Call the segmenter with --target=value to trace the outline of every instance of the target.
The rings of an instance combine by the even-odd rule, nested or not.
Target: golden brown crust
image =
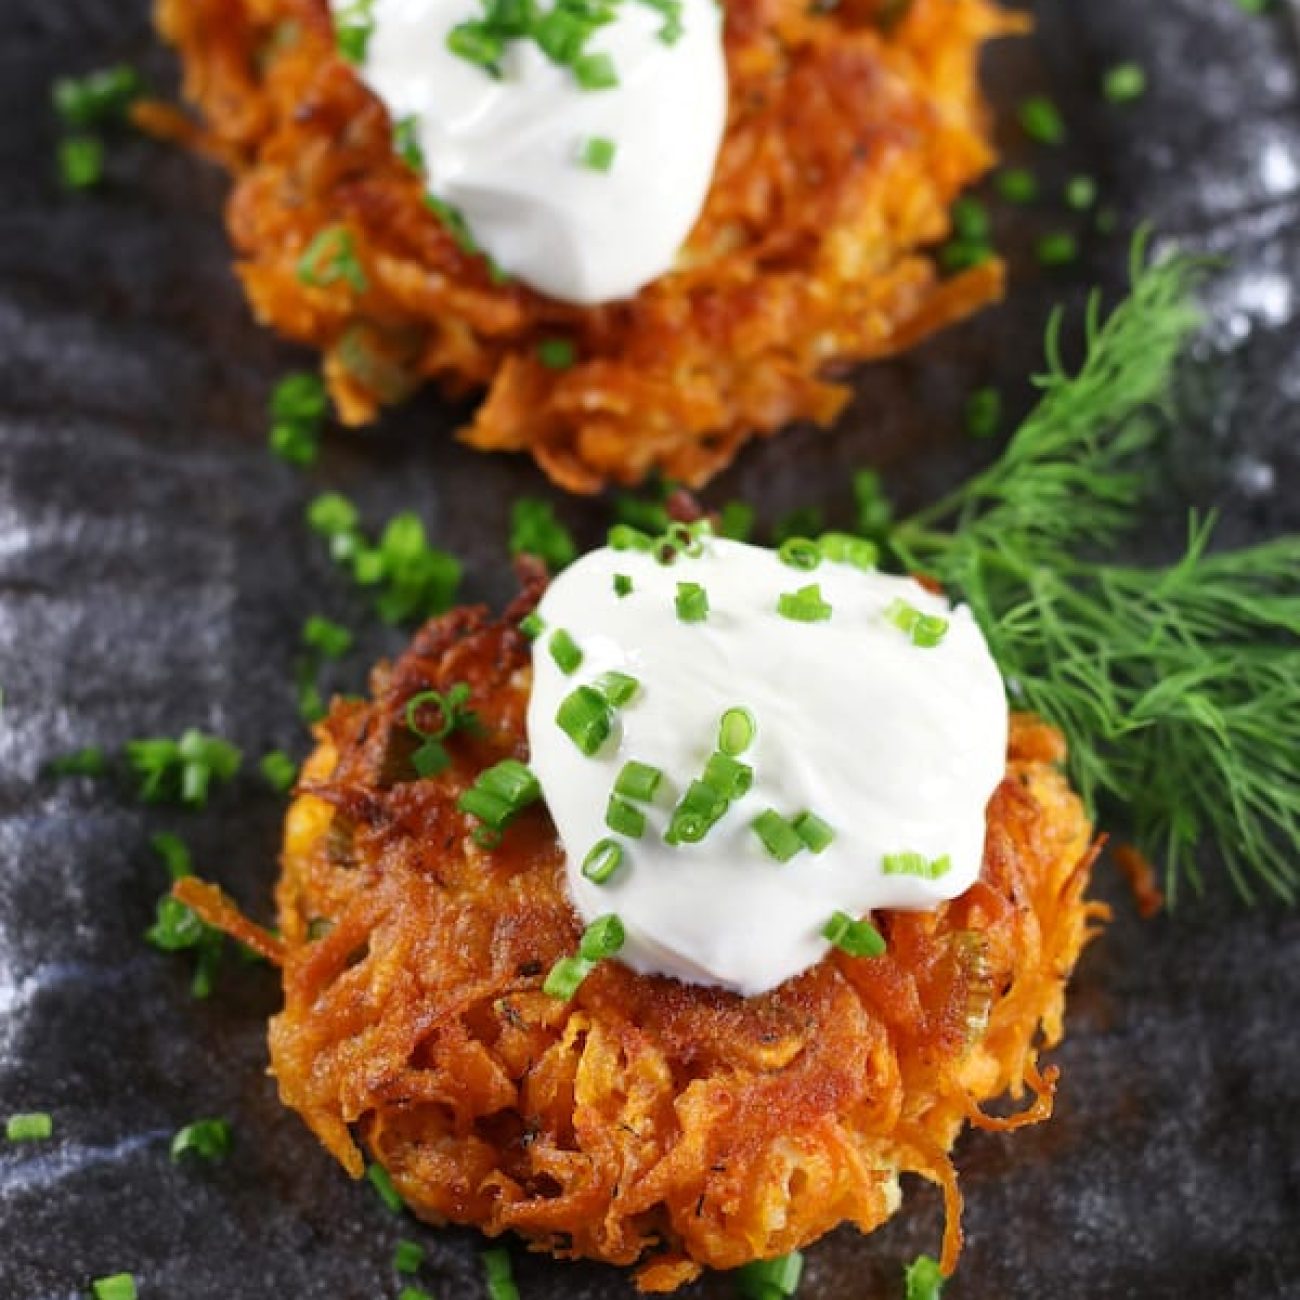
[[[487,390],[465,438],[484,450],[529,450],[556,482],[574,491],[592,491],[608,480],[635,483],[654,470],[696,486],[727,465],[743,442],[800,418],[828,424],[846,401],[847,389],[826,376],[836,364],[894,353],[1000,295],[1003,269],[996,261],[943,281],[922,249],[947,235],[949,204],[992,160],[975,70],[981,43],[1020,24],[984,0],[915,0],[900,22],[882,23],[883,0],[848,0],[822,14],[804,0],[728,0],[726,45],[731,92],[728,128],[711,193],[677,268],[628,302],[588,309],[560,305],[517,284],[495,284],[484,259],[464,252],[424,204],[420,181],[395,155],[386,111],[335,53],[325,0],[158,0],[158,25],[183,55],[186,93],[205,119],[200,147],[225,161],[236,178],[228,216],[242,280],[260,320],[325,352],[327,377],[344,420],[361,424],[429,378],[454,392]],[[298,258],[320,231],[346,224],[365,270],[367,288],[304,286],[295,275]],[[577,342],[580,362],[566,371],[547,370],[536,357],[537,341],[560,335]],[[141,120],[175,137],[176,122],[146,108]]]
[[[1093,854],[1089,821],[1055,765],[1063,752],[1058,734],[1032,718],[1014,721],[1006,779],[991,800],[984,872],[970,891],[933,913],[877,914],[889,951],[873,961],[836,954],[770,993],[753,999],[601,964],[568,1005],[540,991],[549,965],[574,949],[581,928],[564,894],[561,851],[544,809],[526,811],[494,853],[477,848],[454,801],[483,766],[507,755],[526,757],[523,722],[529,677],[527,644],[514,626],[465,609],[427,626],[396,665],[375,673],[373,702],[337,703],[323,726],[289,818],[278,898],[286,1008],[271,1024],[271,1056],[283,1098],[354,1175],[363,1171],[362,1147],[382,1162],[417,1215],[521,1233],[540,1249],[640,1265],[643,1289],[671,1289],[707,1266],[726,1267],[800,1247],[846,1219],[868,1232],[897,1208],[899,1171],[916,1171],[943,1184],[951,1213],[944,1262],[951,1268],[960,1242],[959,1197],[947,1152],[963,1123],[1009,1126],[980,1114],[980,1101],[1030,1087],[1039,1097],[1023,1121],[1048,1114],[1054,1074],[1038,1075],[1038,1050],[1059,1040],[1065,982],[1101,908],[1082,898]],[[435,779],[412,780],[404,704],[417,691],[468,681],[483,730],[452,739],[453,766]]]

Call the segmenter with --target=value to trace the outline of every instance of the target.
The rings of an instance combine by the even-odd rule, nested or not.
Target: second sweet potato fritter
[[[1055,1071],[1038,1072],[1038,1049],[1060,1039],[1065,982],[1101,908],[1083,899],[1093,855],[1089,822],[1058,769],[1064,748],[1054,730],[1023,716],[1013,726],[1006,778],[990,803],[983,877],[965,894],[932,913],[876,913],[889,950],[873,960],[836,953],[768,994],[753,998],[636,974],[615,962],[602,963],[567,1004],[541,992],[550,964],[574,949],[582,927],[566,898],[561,849],[543,807],[526,811],[493,852],[479,847],[455,801],[482,768],[508,755],[527,758],[523,718],[530,682],[529,646],[512,619],[494,624],[481,611],[461,610],[427,626],[396,665],[375,673],[373,702],[335,703],[290,814],[278,900],[286,1007],[271,1025],[271,1058],[282,1096],[353,1175],[361,1174],[368,1150],[419,1216],[519,1232],[541,1250],[637,1265],[644,1290],[671,1290],[707,1266],[724,1268],[799,1248],[845,1220],[871,1231],[899,1206],[899,1173],[912,1171],[942,1184],[949,1212],[944,1261],[951,1268],[960,1244],[960,1197],[948,1150],[965,1122],[1004,1128],[1048,1115]],[[418,692],[468,682],[481,728],[451,738],[452,766],[434,778],[415,778],[404,706]],[[1015,1121],[987,1119],[979,1102],[1029,1088],[1037,1098]]]
[[[847,0],[829,7],[793,0],[728,0],[725,11],[730,117],[709,198],[676,268],[628,301],[592,308],[568,307],[498,277],[425,203],[422,181],[394,152],[391,124],[382,105],[336,52],[326,0],[158,0],[159,26],[183,56],[186,94],[203,116],[196,143],[225,162],[235,179],[228,215],[240,275],[256,313],[268,326],[323,351],[331,389],[344,421],[361,425],[426,381],[487,395],[464,436],[479,449],[529,451],[555,481],[574,492],[641,480],[652,471],[697,486],[726,466],[746,440],[802,418],[828,424],[849,395],[829,374],[838,364],[895,353],[998,296],[1002,267],[994,260],[943,281],[925,248],[946,237],[953,198],[993,163],[976,69],[983,42],[1021,24],[984,0]],[[326,285],[302,283],[298,263],[315,239],[329,231],[346,234],[359,271]],[[537,344],[557,337],[576,345],[576,364],[551,370],[538,357]],[[186,134],[170,114],[146,105],[138,117],[156,130]]]

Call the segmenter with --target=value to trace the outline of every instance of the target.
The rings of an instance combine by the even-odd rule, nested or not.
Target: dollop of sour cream
[[[727,95],[721,8],[714,0],[680,0],[680,35],[670,44],[661,38],[666,16],[643,0],[616,0],[613,20],[595,31],[583,50],[611,58],[618,84],[602,89],[583,89],[571,68],[553,62],[531,38],[509,40],[495,75],[448,49],[448,35],[459,23],[484,17],[476,0],[374,0],[370,13],[373,25],[358,72],[398,123],[410,119],[424,157],[429,192],[461,213],[475,241],[503,271],[556,299],[588,305],[626,298],[671,268],[705,202],[725,124]],[[329,0],[337,18],[355,10],[356,0]],[[584,160],[613,148],[607,171]]]
[[[770,550],[708,537],[699,553],[663,565],[649,553],[602,548],[581,558],[553,581],[538,608],[545,627],[534,642],[534,679],[528,714],[531,762],[564,847],[571,898],[585,921],[615,912],[627,931],[620,959],[636,969],[756,995],[818,962],[829,948],[821,931],[837,911],[856,918],[873,909],[928,909],[965,891],[977,879],[984,851],[986,804],[1004,775],[1009,717],[1003,683],[974,619],[913,581],[826,560],[809,573],[791,567]],[[752,785],[698,843],[665,842],[674,806],[718,747],[720,717],[733,707],[747,709],[756,727],[751,744],[737,758],[752,768]],[[637,679],[636,695],[616,711],[612,734],[593,755],[585,755],[556,720],[569,693],[612,670]],[[607,800],[627,760],[652,765],[664,774],[640,839],[617,834],[606,825]],[[782,863],[771,855],[751,823],[769,808],[789,821],[809,810],[830,826],[835,838],[819,853],[806,848]],[[779,597],[812,583],[832,612],[825,621],[801,622],[778,614]],[[948,621],[939,645],[919,646],[890,613],[896,603]],[[582,866],[593,846],[608,838],[622,846],[621,864],[603,885],[584,877]],[[677,616],[678,583],[698,583],[707,593],[708,617],[691,623]],[[567,632],[583,656],[578,667],[562,672],[549,648],[556,631]],[[938,874],[893,874],[886,867],[899,853],[940,865]]]

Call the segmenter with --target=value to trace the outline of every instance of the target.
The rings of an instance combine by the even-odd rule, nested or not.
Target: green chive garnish
[[[510,1256],[504,1248],[495,1248],[483,1252],[481,1258],[484,1266],[489,1300],[520,1300],[519,1293],[514,1281]]]
[[[736,1270],[734,1275],[738,1292],[742,1300],[788,1300],[796,1295],[803,1272],[803,1255],[796,1250],[787,1255],[771,1259],[753,1261]]]
[[[93,72],[81,78],[64,77],[55,81],[52,92],[54,106],[63,123],[68,127],[84,129],[123,119],[128,107],[144,92],[142,77],[128,65],[119,65]]]
[[[387,1170],[377,1163],[370,1163],[366,1170],[366,1177],[386,1207],[393,1213],[400,1213],[405,1207],[405,1203],[395,1187]]]
[[[232,1143],[230,1123],[221,1117],[196,1121],[182,1128],[174,1135],[170,1148],[171,1159],[176,1162],[187,1155],[193,1155],[208,1161],[220,1160],[228,1154]]]
[[[823,928],[822,935],[836,947],[853,957],[878,957],[886,951],[885,941],[877,929],[869,922],[855,919],[843,911],[836,911]]]
[[[782,542],[778,550],[778,556],[783,563],[794,568],[807,571],[817,568],[823,560],[823,553],[818,544],[805,537],[791,537]]]
[[[597,842],[584,858],[581,870],[584,877],[597,884],[602,884],[609,880],[621,864],[623,859],[623,849],[615,840],[607,838]],[[627,804],[622,805],[633,813],[637,811]]]
[[[593,91],[616,87],[619,83],[616,69],[610,56],[605,53],[584,54],[572,62],[572,72],[581,89]]]
[[[617,597],[621,599],[625,597],[631,593],[633,589],[633,582],[630,576],[623,574],[615,574],[613,577],[613,589]]]
[[[435,1300],[435,1298],[428,1292],[418,1287],[406,1286],[398,1293],[397,1300]]]
[[[885,618],[909,636],[913,645],[923,648],[932,648],[940,644],[948,631],[949,620],[939,616],[925,614],[901,599],[895,599],[885,611]]]
[[[835,835],[833,828],[821,818],[810,811],[805,811],[794,818],[792,826],[801,841],[813,854],[820,854],[833,842]]]
[[[607,533],[607,543],[611,549],[618,551],[650,551],[654,545],[654,538],[641,530],[626,524],[615,524]]]
[[[603,173],[609,172],[614,162],[617,150],[615,143],[607,138],[597,137],[588,137],[583,144],[581,154],[582,165],[591,170]]]
[[[418,1243],[404,1239],[398,1241],[394,1250],[393,1266],[396,1272],[407,1275],[415,1275],[422,1266],[426,1255],[425,1249]]]
[[[709,611],[709,605],[707,593],[703,586],[694,582],[678,582],[675,603],[677,616],[680,621],[691,623],[706,621]]]
[[[987,210],[981,202],[968,194],[957,199],[951,207],[951,217],[957,239],[973,244],[987,244],[991,235],[991,224]]]
[[[90,746],[53,759],[45,767],[44,771],[49,775],[57,777],[87,776],[92,777],[104,775],[107,770],[107,759],[102,748]]]
[[[607,805],[606,824],[611,830],[631,838],[641,838],[645,831],[646,821],[645,814],[631,803],[615,795],[611,795]]]
[[[1098,191],[1096,182],[1091,176],[1079,175],[1070,179],[1065,190],[1066,205],[1077,211],[1086,211],[1095,205]]]
[[[567,339],[554,338],[544,340],[538,343],[536,351],[539,360],[546,369],[559,371],[569,369],[575,362],[577,354],[575,343]]]
[[[753,779],[753,768],[722,752],[716,752],[707,760],[702,777],[703,782],[729,801],[739,799],[751,788]]]
[[[674,810],[664,837],[666,843],[673,845],[681,843],[697,843],[704,839],[712,827],[727,812],[728,800],[717,789],[699,780],[692,782]]]
[[[886,875],[910,875],[931,880],[941,878],[951,869],[951,860],[947,854],[933,860],[928,860],[921,854],[908,851],[883,856],[882,867]]]
[[[655,767],[629,759],[624,765],[615,781],[614,793],[624,798],[646,803],[652,802],[663,778],[663,772]]]
[[[904,1272],[905,1290],[905,1300],[940,1300],[945,1279],[939,1264],[933,1257],[922,1254],[906,1267]]]
[[[583,659],[583,654],[566,629],[558,629],[549,637],[548,646],[551,656],[563,674],[570,675],[579,667]]]
[[[338,623],[319,615],[312,615],[307,619],[302,631],[302,638],[305,644],[320,651],[327,659],[338,659],[345,655],[351,647],[353,639],[350,631]]]
[[[1065,125],[1058,109],[1051,100],[1043,96],[1036,96],[1022,101],[1018,113],[1022,128],[1031,139],[1040,144],[1061,145],[1067,137]]]
[[[780,863],[787,862],[806,847],[804,842],[791,823],[774,809],[768,809],[755,818],[751,825],[767,852]]]
[[[580,942],[578,955],[560,958],[550,970],[542,990],[549,995],[564,1000],[569,1000],[594,967],[601,961],[616,954],[623,946],[625,939],[624,926],[616,915],[608,914],[594,920],[584,932]]]
[[[334,16],[336,45],[342,58],[355,65],[363,64],[375,27],[373,12],[374,0],[354,0],[339,11]]]
[[[879,556],[878,548],[874,543],[854,535],[840,532],[827,532],[818,537],[817,544],[823,557],[830,561],[849,564],[863,571],[871,571],[876,568]]]
[[[545,629],[544,620],[534,611],[523,617],[519,623],[519,631],[530,640],[535,640]]]
[[[542,560],[551,574],[557,574],[576,558],[577,546],[567,528],[559,521],[550,502],[537,498],[521,497],[512,504],[509,548],[512,556],[530,554]]]
[[[600,675],[591,685],[614,709],[620,708],[634,698],[640,687],[638,679],[622,672],[609,671]]]
[[[586,756],[593,756],[609,737],[612,730],[612,711],[605,697],[590,686],[580,686],[561,701],[556,716],[556,722]]]
[[[734,757],[746,751],[754,739],[757,730],[755,719],[748,709],[741,707],[732,707],[724,712],[719,723],[718,748],[723,754]]]
[[[992,437],[997,433],[1001,420],[1001,394],[996,388],[986,387],[975,391],[968,398],[965,405],[965,420],[967,431],[972,437],[983,438]]]
[[[1038,196],[1039,188],[1037,180],[1033,173],[1025,169],[1014,168],[1001,171],[997,176],[995,181],[999,194],[1010,203],[1027,204],[1033,202]]]
[[[1069,232],[1059,231],[1044,235],[1037,242],[1035,249],[1037,259],[1042,266],[1051,267],[1067,265],[1075,261],[1078,256],[1078,245],[1075,236]]]
[[[791,620],[809,623],[828,620],[832,613],[832,608],[822,597],[820,586],[812,584],[793,592],[780,594],[777,606],[778,613]]]
[[[119,1273],[91,1281],[91,1289],[94,1300],[138,1300],[138,1293],[134,1276],[129,1273]]]
[[[567,956],[556,960],[543,984],[543,993],[562,1001],[570,1001],[590,971],[590,965],[578,957]]]
[[[502,832],[524,809],[541,799],[541,787],[536,777],[527,766],[515,759],[506,759],[480,773],[474,784],[459,797],[457,806],[460,811],[475,817],[492,831]]]
[[[287,793],[295,784],[297,773],[297,766],[287,754],[279,750],[275,750],[266,754],[259,762],[259,771],[268,784],[278,793]]]
[[[341,281],[346,282],[356,293],[364,293],[368,287],[368,280],[356,255],[352,232],[345,225],[327,227],[315,236],[297,261],[296,274],[300,282],[311,287],[327,287]]]
[[[1122,104],[1132,102],[1142,97],[1146,90],[1146,75],[1144,69],[1138,64],[1130,62],[1114,66],[1107,71],[1103,79],[1103,94],[1108,101],[1115,104]]]
[[[747,541],[752,534],[756,513],[753,507],[739,500],[724,502],[719,515],[719,534],[725,538],[742,542]]]
[[[102,180],[104,169],[104,146],[98,138],[86,135],[72,135],[61,141],[58,151],[59,172],[65,186],[70,189],[81,190],[92,188]]]
[[[53,1116],[44,1112],[31,1112],[11,1115],[6,1121],[5,1130],[6,1139],[11,1142],[22,1142],[48,1140],[53,1134]]]

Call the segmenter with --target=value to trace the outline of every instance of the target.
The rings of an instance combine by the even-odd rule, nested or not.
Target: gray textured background
[[[468,558],[467,595],[499,602],[511,589],[504,548],[509,499],[544,487],[526,462],[473,456],[446,439],[455,414],[428,395],[369,434],[340,436],[305,477],[267,457],[262,406],[275,377],[302,359],[253,327],[227,270],[219,177],[197,162],[123,136],[111,144],[109,184],[90,197],[59,192],[46,94],[52,76],[126,58],[168,85],[170,62],[151,42],[143,0],[3,0],[0,87],[0,743],[0,1111],[50,1109],[58,1129],[53,1143],[0,1148],[0,1294],[18,1300],[81,1296],[89,1276],[133,1269],[146,1296],[209,1300],[396,1296],[390,1248],[403,1232],[430,1246],[427,1286],[439,1298],[481,1296],[473,1233],[428,1231],[390,1217],[366,1188],[351,1186],[276,1099],[264,1072],[263,1020],[277,999],[267,971],[231,967],[210,1003],[190,1002],[186,961],[157,954],[140,940],[164,881],[146,838],[166,826],[189,838],[199,866],[265,915],[280,809],[251,772],[198,815],[145,810],[113,782],[40,780],[40,764],[67,749],[199,726],[234,738],[252,756],[275,744],[302,753],[290,672],[302,618],[320,610],[365,632],[331,684],[355,689],[369,661],[399,643],[372,621],[299,522],[307,498],[328,485],[353,494],[372,523],[414,506],[437,539]],[[832,436],[803,430],[745,454],[709,499],[745,494],[772,515],[814,499],[847,518],[850,469],[876,461],[904,504],[922,500],[995,450],[961,436],[961,397],[994,379],[1022,406],[1049,302],[1075,300],[1091,279],[1116,285],[1132,223],[1149,217],[1165,237],[1228,254],[1232,263],[1206,294],[1213,317],[1187,385],[1185,429],[1162,467],[1170,500],[1224,506],[1227,537],[1261,537],[1300,525],[1296,467],[1300,428],[1300,104],[1297,32],[1288,10],[1251,18],[1231,0],[1062,0],[1041,4],[1039,37],[1000,48],[988,61],[1008,153],[1061,180],[1072,168],[1095,174],[1122,219],[1117,235],[1088,238],[1082,266],[1044,278],[1028,253],[1038,232],[1072,223],[1057,206],[1001,213],[998,235],[1016,270],[1010,303],[903,360],[862,374],[851,412]],[[1108,868],[1099,889],[1117,903],[1117,922],[1085,958],[1076,981],[1057,1120],[1011,1138],[969,1134],[960,1144],[969,1236],[953,1299],[1300,1296],[1300,920],[1275,908],[1254,914],[1223,894],[1141,924]],[[900,1264],[939,1241],[938,1195],[914,1183],[906,1213],[868,1241],[843,1231],[811,1250],[804,1297],[855,1300],[901,1296]],[[520,1260],[524,1300],[632,1295],[612,1270]],[[1073,127],[1069,150],[1050,157],[1023,144],[1006,111],[1027,91],[1051,88]],[[220,1167],[172,1167],[166,1140],[182,1122],[220,1112],[236,1124],[236,1153]],[[1152,88],[1142,104],[1117,110],[1095,93],[1101,69],[1130,57],[1146,65]],[[604,517],[599,505],[569,502],[562,511],[590,539]],[[1150,553],[1176,512],[1165,507],[1136,546]],[[690,1293],[721,1297],[731,1288],[715,1278]]]

